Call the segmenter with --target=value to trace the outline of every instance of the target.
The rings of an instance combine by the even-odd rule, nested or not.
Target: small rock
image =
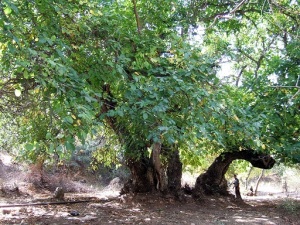
[[[79,216],[79,212],[75,210],[74,210],[70,212],[70,215],[73,216]]]
[[[19,211],[21,213],[26,213],[27,211],[27,209],[25,208],[20,208]]]
[[[10,214],[11,212],[11,210],[5,209],[3,209],[2,213],[5,214]]]
[[[64,200],[64,193],[65,193],[62,187],[57,187],[54,193],[54,198],[60,200]]]

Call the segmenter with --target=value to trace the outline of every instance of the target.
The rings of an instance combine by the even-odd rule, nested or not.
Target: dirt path
[[[5,208],[5,207],[0,208],[0,224],[44,224],[90,224],[158,224],[166,224],[213,225],[229,224],[286,225],[293,225],[300,224],[299,220],[300,218],[299,211],[289,212],[282,206],[284,200],[280,199],[267,200],[257,199],[245,199],[244,202],[236,202],[231,199],[217,198],[208,198],[197,203],[188,196],[185,202],[179,202],[175,201],[171,198],[163,198],[157,195],[142,195],[122,197],[118,197],[113,194],[107,197],[99,192],[91,194],[82,194],[78,195],[74,194],[68,194],[66,199],[71,201],[78,200],[92,200],[89,202],[75,204],[49,205]],[[32,202],[32,199],[20,198],[22,199],[15,199],[14,203],[19,202]],[[37,200],[40,202],[50,201],[49,197]],[[4,204],[11,204],[13,201],[9,201]],[[80,214],[73,216],[71,214]],[[3,198],[1,204],[3,206]]]

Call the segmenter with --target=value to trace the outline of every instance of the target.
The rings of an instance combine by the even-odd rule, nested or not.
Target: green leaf
[[[29,78],[29,75],[27,70],[25,70],[23,74],[24,78],[27,79]]]
[[[13,10],[9,7],[7,7],[4,9],[4,13],[7,15],[9,15],[12,11]]]
[[[46,139],[51,139],[52,135],[49,131],[46,135]]]
[[[90,103],[94,101],[96,101],[96,99],[88,95],[85,95],[85,100]]]
[[[124,115],[124,114],[123,110],[119,109],[121,110],[117,110],[116,113],[121,117],[125,116]]]
[[[59,145],[56,147],[56,151],[60,153],[61,151],[62,153],[63,147],[62,145],[61,145]]]
[[[54,144],[52,142],[49,147],[49,153],[53,153],[55,148],[54,149]]]
[[[74,143],[70,142],[66,142],[66,147],[68,151],[74,151],[75,149],[75,147]]]
[[[34,149],[34,145],[29,143],[25,144],[25,149],[28,151],[32,151]]]
[[[160,126],[157,128],[161,131],[168,131],[169,129],[169,127],[164,126]]]
[[[148,115],[145,111],[143,114],[143,119],[146,120],[148,119]]]
[[[78,137],[81,141],[84,146],[85,143],[86,138],[87,140],[87,133],[85,131],[81,130],[78,135]]]
[[[73,124],[73,118],[71,116],[67,116],[64,118],[64,122],[66,122],[72,124]]]

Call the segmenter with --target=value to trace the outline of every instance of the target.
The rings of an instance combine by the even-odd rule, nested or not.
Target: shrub
[[[287,211],[291,213],[296,213],[299,209],[300,211],[300,202],[294,199],[286,198],[288,199],[286,199],[282,202],[280,206]]]

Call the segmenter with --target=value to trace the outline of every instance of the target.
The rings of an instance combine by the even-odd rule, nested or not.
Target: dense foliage
[[[119,1],[79,0],[31,1],[5,0],[0,2],[0,91],[1,135],[1,144],[9,141],[12,135],[17,148],[26,158],[32,160],[46,160],[54,155],[68,156],[80,141],[84,144],[88,135],[100,130],[110,129],[116,136],[126,156],[135,157],[156,142],[162,143],[167,148],[176,145],[180,151],[180,157],[185,165],[205,165],[207,156],[247,147],[273,154],[282,161],[296,163],[300,161],[299,115],[300,105],[300,65],[299,33],[300,13],[299,2],[286,0],[270,1],[197,1],[125,0]],[[11,124],[11,131],[5,129],[3,124]],[[224,70],[224,65],[232,67]]]

